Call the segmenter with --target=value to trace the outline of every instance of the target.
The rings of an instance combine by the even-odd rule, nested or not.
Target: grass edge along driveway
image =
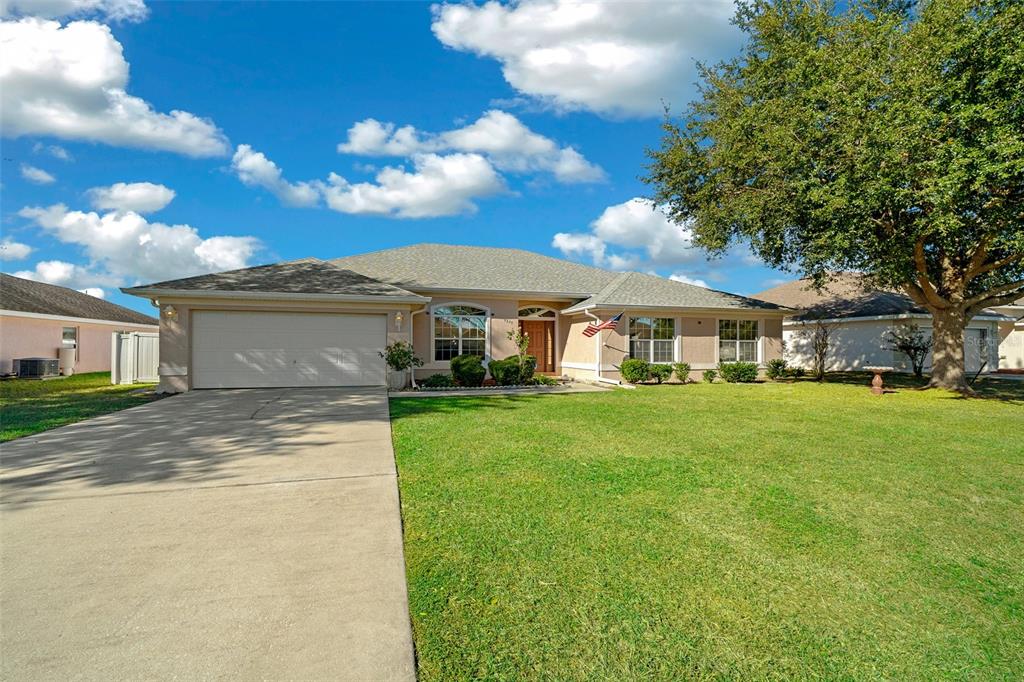
[[[94,372],[47,380],[8,379],[0,382],[0,442],[8,441],[93,417],[147,403],[159,397],[151,389],[153,384],[111,385],[109,372]]]
[[[421,679],[880,679],[1020,679],[1024,670],[1024,386],[1006,388],[1017,400],[963,400],[942,392],[901,390],[878,399],[865,385],[795,384],[663,386],[596,394],[534,397],[409,399],[390,402],[402,500],[410,603]]]

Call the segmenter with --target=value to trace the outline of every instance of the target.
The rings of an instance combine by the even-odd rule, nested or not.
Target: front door
[[[537,371],[544,372],[554,372],[554,320],[520,320],[520,329],[529,336],[529,342],[527,353],[537,358]]]

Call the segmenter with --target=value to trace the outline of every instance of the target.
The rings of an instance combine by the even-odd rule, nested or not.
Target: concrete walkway
[[[400,509],[385,390],[381,389],[295,389],[193,392],[0,445],[0,561],[0,679],[192,679],[413,680],[415,672],[403,560]]]

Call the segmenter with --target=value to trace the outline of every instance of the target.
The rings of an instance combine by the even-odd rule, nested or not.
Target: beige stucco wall
[[[562,300],[521,299],[463,295],[433,295],[427,311],[434,307],[449,304],[459,304],[472,305],[486,309],[489,313],[487,328],[488,338],[486,360],[501,359],[516,354],[517,348],[507,337],[508,332],[519,327],[518,311],[521,307],[542,306],[557,311],[565,307],[570,302]],[[426,363],[415,372],[419,379],[433,374],[450,372],[450,361],[433,361],[432,324],[432,315],[427,312],[414,315],[413,332],[413,342],[415,353]],[[566,339],[571,337],[568,330],[570,318],[557,314],[555,328],[555,371],[560,372]]]
[[[600,336],[603,377],[617,378],[619,366],[628,354],[629,346],[628,334],[630,317],[672,317],[675,321],[674,361],[691,363],[691,378],[698,378],[703,370],[716,367],[718,359],[718,343],[717,332],[719,319],[758,319],[760,328],[759,354],[762,364],[773,358],[782,357],[782,318],[777,316],[723,314],[667,314],[662,311],[647,311],[637,310],[625,315],[615,331],[603,331]],[[593,319],[580,315],[572,317],[571,325],[566,325],[568,336],[564,344],[563,373],[573,377],[591,379],[595,378],[596,346],[594,338],[585,338],[581,332]],[[600,320],[608,320],[614,312],[599,312]],[[565,363],[587,367],[566,367]]]
[[[404,304],[367,304],[309,301],[294,301],[212,299],[192,300],[177,298],[162,298],[161,302],[160,331],[160,391],[174,393],[190,390],[191,346],[191,336],[190,329],[192,312],[197,310],[252,311],[270,312],[277,311],[323,313],[387,313],[387,344],[400,340],[408,342],[411,306]],[[176,310],[175,319],[170,319],[164,311],[169,304]],[[396,318],[398,312],[403,313],[403,321],[399,324]]]
[[[999,344],[998,348],[999,358],[999,369],[1007,369],[1020,370],[1024,369],[1024,323],[1003,322],[999,324]]]
[[[0,373],[12,372],[12,360],[17,358],[36,357],[57,358],[62,344],[62,331],[64,327],[78,327],[78,345],[75,372],[79,373],[111,371],[111,334],[120,331],[134,331],[153,332],[157,330],[155,326],[117,323],[88,322],[77,320],[44,319],[0,314]]]

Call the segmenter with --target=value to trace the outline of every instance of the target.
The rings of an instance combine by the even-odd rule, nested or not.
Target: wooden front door
[[[537,358],[537,372],[554,372],[554,320],[520,320],[520,329],[529,336],[529,342],[527,353]]]

